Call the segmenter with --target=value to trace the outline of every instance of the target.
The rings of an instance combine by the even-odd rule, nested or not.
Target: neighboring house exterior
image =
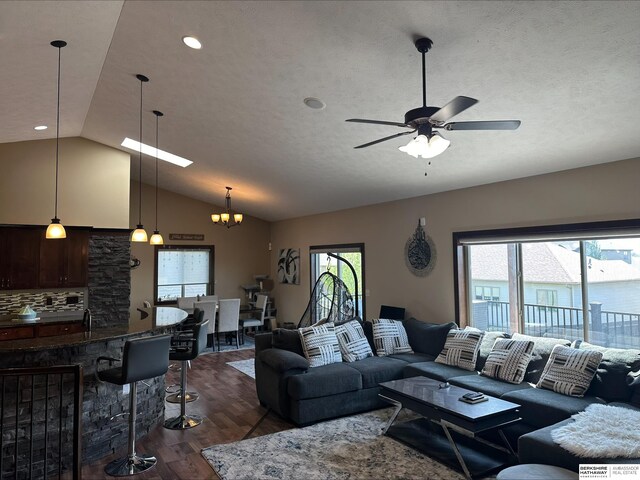
[[[580,308],[582,303],[580,260],[579,253],[553,243],[540,242],[522,244],[522,254],[524,289],[524,304],[537,305]],[[587,273],[589,303],[598,302],[602,304],[601,310],[630,313],[640,313],[640,268],[623,260],[601,260],[588,257]],[[505,302],[509,302],[507,245],[476,245],[471,248],[472,299],[483,300]]]

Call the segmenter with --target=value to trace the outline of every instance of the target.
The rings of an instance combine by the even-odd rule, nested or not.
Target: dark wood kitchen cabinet
[[[7,290],[34,288],[38,282],[39,245],[40,241],[40,229],[30,228],[11,227],[11,228],[0,228],[0,289]]]
[[[47,240],[42,231],[40,242],[39,283],[39,288],[78,287],[87,286],[88,246],[89,232],[85,230],[75,230],[67,229],[67,239]]]

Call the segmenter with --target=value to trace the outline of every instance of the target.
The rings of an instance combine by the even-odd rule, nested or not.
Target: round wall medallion
[[[423,227],[418,223],[415,232],[407,241],[405,247],[405,260],[408,268],[415,276],[426,276],[433,270],[436,260],[436,252],[435,245],[431,237],[426,235]]]

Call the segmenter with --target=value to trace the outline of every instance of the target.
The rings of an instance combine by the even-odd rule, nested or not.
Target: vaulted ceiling
[[[154,144],[155,119],[150,110],[161,109],[160,148],[195,161],[186,169],[163,163],[160,172],[160,187],[208,202],[222,205],[226,184],[233,187],[233,207],[266,220],[284,219],[640,156],[640,3],[635,1],[596,2],[524,1],[466,2],[270,1],[4,1],[0,3],[0,41],[2,45],[0,143],[55,137],[57,51],[48,42],[61,38],[69,43],[62,51],[61,136],[81,136],[117,148],[125,137],[138,138],[139,83],[134,76],[139,72],[151,78],[144,91],[144,143]],[[455,121],[521,119],[520,130],[504,132],[466,131],[442,133],[452,145],[430,165],[398,151],[409,136],[355,151],[352,147],[399,131],[394,127],[344,123],[350,117],[402,121],[406,111],[421,105],[420,55],[412,44],[416,36],[429,36],[435,44],[427,56],[427,104],[441,106],[459,94],[477,98],[481,102],[456,117]],[[143,181],[153,182],[153,158],[143,158]],[[204,44],[201,50],[188,49],[180,39],[193,34]],[[328,105],[320,111],[306,107],[304,97],[318,97]],[[51,126],[41,133],[32,129],[39,123]],[[137,178],[137,156],[133,154],[132,175]]]

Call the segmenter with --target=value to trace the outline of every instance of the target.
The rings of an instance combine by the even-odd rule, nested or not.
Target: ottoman
[[[537,464],[521,464],[504,469],[497,475],[496,480],[578,480],[579,476],[578,473],[556,466]]]

